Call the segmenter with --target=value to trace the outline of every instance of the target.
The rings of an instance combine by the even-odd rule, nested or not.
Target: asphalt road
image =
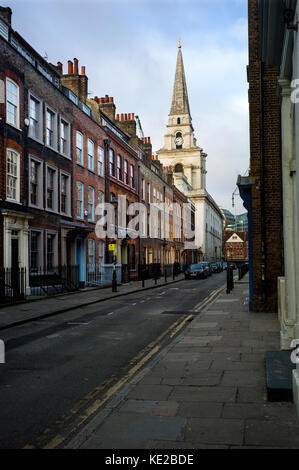
[[[224,272],[203,280],[183,281],[179,283],[111,300],[69,312],[47,319],[33,322],[1,332],[1,339],[5,341],[6,355],[6,365],[0,365],[0,449],[39,448],[55,448],[68,436],[79,430],[110,396],[139,368],[145,365],[147,358],[152,358],[158,344],[161,348],[171,340],[178,326],[187,318],[191,311],[213,291],[225,283],[226,276]]]

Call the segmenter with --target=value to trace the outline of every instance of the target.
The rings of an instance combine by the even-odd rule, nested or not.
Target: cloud
[[[79,3],[74,0],[44,0],[41,5],[40,0],[3,0],[2,4],[8,3],[13,9],[13,23],[20,34],[42,54],[46,51],[51,62],[55,63],[60,60],[66,65],[67,60],[78,56],[81,65],[85,65],[89,79],[89,89],[97,96],[108,94],[114,97],[118,113],[134,112],[139,115],[146,136],[151,136],[155,151],[162,147],[170,108],[177,53],[177,42],[180,36],[183,40],[183,54],[193,123],[198,143],[208,154],[208,189],[219,205],[231,209],[231,195],[235,188],[238,173],[244,174],[249,164],[248,119],[246,68],[248,58],[247,35],[246,0],[89,0]],[[240,202],[240,211],[244,212]]]

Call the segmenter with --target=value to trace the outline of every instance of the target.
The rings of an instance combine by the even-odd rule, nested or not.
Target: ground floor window
[[[89,239],[88,242],[88,261],[89,269],[88,267],[89,272],[94,272],[95,270],[95,242],[93,239]]]
[[[31,231],[30,236],[30,269],[31,271],[35,271],[41,269],[42,265],[42,233],[39,231]]]
[[[49,233],[47,233],[47,237],[46,241],[47,245],[47,270],[51,270],[55,267],[55,263],[57,250],[57,234]]]

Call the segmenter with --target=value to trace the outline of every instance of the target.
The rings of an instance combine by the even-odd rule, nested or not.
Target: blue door
[[[79,265],[79,282],[86,282],[86,247],[85,240],[81,239],[77,239],[76,242],[76,264]]]

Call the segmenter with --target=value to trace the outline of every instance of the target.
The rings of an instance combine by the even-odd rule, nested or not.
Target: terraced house
[[[152,158],[151,140],[137,134],[135,114],[117,115],[113,97],[88,99],[88,79],[85,66],[80,68],[78,59],[69,60],[66,69],[60,61],[55,66],[42,57],[11,26],[12,9],[0,7],[0,188],[0,241],[1,299],[17,298],[29,295],[44,295],[91,285],[99,285],[111,282],[112,270],[116,264],[119,281],[139,278],[141,265],[159,264],[161,273],[165,266],[175,262],[183,263],[184,237],[180,234],[176,255],[172,236],[162,236],[161,228],[165,222],[165,212],[159,213],[160,228],[153,238],[145,229],[149,227],[149,211],[144,212],[143,231],[130,238],[127,227],[134,214],[126,211],[132,204],[140,201],[166,203],[170,213],[173,200],[173,182],[161,164]],[[116,248],[114,252],[108,250],[115,240],[96,236],[96,225],[101,214],[97,213],[97,205],[109,201],[117,206],[120,195],[125,201],[125,217],[115,219]],[[176,189],[176,198],[188,203],[187,198]]]

